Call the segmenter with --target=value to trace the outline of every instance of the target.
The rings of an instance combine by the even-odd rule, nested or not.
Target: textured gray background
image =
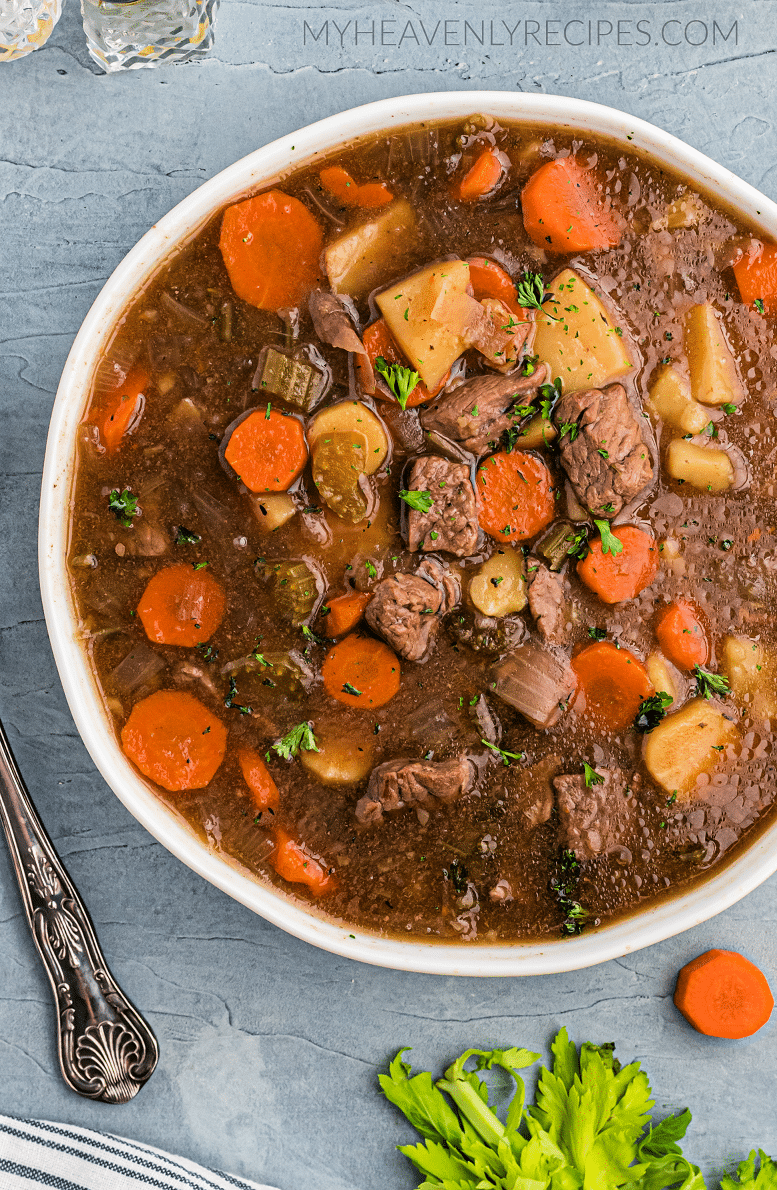
[[[671,992],[677,967],[711,945],[743,949],[776,973],[777,880],[772,881],[717,920],[648,951],[577,974],[520,981],[448,979],[381,971],[327,955],[280,933],[194,876],[138,827],[96,774],[71,722],[51,657],[39,600],[35,556],[36,511],[47,421],[60,371],[81,320],[109,273],[150,224],[205,179],[259,145],[317,118],[374,99],[418,91],[486,87],[563,93],[608,103],[658,123],[776,197],[777,8],[772,0],[710,6],[696,0],[648,5],[535,3],[512,7],[503,32],[504,9],[429,3],[319,9],[260,0],[223,0],[215,54],[202,64],[104,77],[89,64],[75,1],[70,1],[49,45],[21,62],[0,66],[2,130],[0,153],[0,544],[0,714],[52,835],[90,906],[110,961],[125,988],[149,1014],[163,1046],[160,1069],[134,1104],[112,1109],[80,1101],[64,1088],[56,1068],[50,995],[28,939],[5,853],[0,848],[0,1111],[59,1119],[123,1133],[290,1190],[313,1184],[320,1190],[403,1190],[415,1184],[393,1144],[409,1134],[376,1092],[375,1074],[400,1044],[413,1045],[415,1061],[436,1069],[467,1044],[516,1043],[541,1048],[562,1023],[579,1039],[616,1040],[621,1057],[644,1059],[660,1108],[691,1106],[695,1116],[688,1147],[709,1173],[757,1143],[777,1154],[777,1038],[772,1030],[749,1046],[722,1047],[691,1032],[673,1009]],[[465,25],[494,17],[498,46],[456,45]],[[593,46],[564,47],[561,18],[592,20]],[[702,46],[670,45],[687,33]],[[305,44],[304,20],[320,37]],[[415,32],[396,45],[410,20]]]

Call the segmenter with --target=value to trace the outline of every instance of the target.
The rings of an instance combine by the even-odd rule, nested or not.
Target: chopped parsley
[[[238,694],[236,680],[233,675],[229,677],[229,691],[224,700],[224,705],[229,709],[237,709],[241,714],[246,715],[251,713],[252,709],[250,706],[238,704],[236,700]]]
[[[666,691],[660,691],[654,695],[644,699],[640,703],[639,709],[634,721],[634,725],[637,730],[644,733],[648,733],[657,727],[666,714],[666,709],[673,703],[673,699]]]
[[[402,489],[399,493],[400,498],[411,508],[417,511],[424,513],[428,512],[431,508],[433,503],[433,497],[429,491],[420,491],[408,490]]]
[[[315,737],[310,722],[306,721],[295,726],[281,739],[273,743],[271,747],[280,757],[289,760],[296,756],[300,750],[320,752],[317,746]]]
[[[342,685],[342,691],[349,694],[353,696],[361,696],[363,692],[355,687],[354,685],[347,681]]]
[[[406,410],[408,399],[420,380],[419,373],[400,364],[388,364],[383,356],[378,356],[375,363],[375,369],[385,382],[403,410]]]
[[[373,563],[369,559],[365,563],[365,568],[368,576],[372,578],[376,577],[378,572],[376,568]]]
[[[188,529],[183,526],[178,526],[175,541],[175,545],[198,544],[201,540],[201,536]]]
[[[464,865],[458,860],[454,860],[447,870],[449,878],[457,895],[463,894],[467,888],[468,872]]]
[[[540,273],[525,271],[517,282],[517,292],[519,304],[524,308],[537,309],[556,322],[560,319],[543,309],[543,303],[553,297],[552,293],[545,290],[543,277]]]
[[[117,489],[112,490],[109,495],[109,510],[113,512],[117,519],[123,526],[128,528],[132,526],[133,518],[141,514],[138,508],[138,497],[133,495],[130,489],[126,488],[121,492]]]
[[[695,693],[708,700],[712,695],[726,696],[730,691],[729,679],[724,675],[714,674],[703,669],[699,664],[693,666],[693,674],[696,680],[696,688]]]
[[[622,542],[612,531],[608,520],[594,518],[594,523],[600,534],[602,554],[605,555],[609,553],[615,556],[620,554],[624,548]]]
[[[600,642],[606,639],[607,635],[606,629],[594,626],[588,628],[588,636],[594,640]]]
[[[576,898],[580,874],[580,865],[573,851],[563,848],[559,854],[557,875],[550,880],[550,889],[555,895],[560,908],[566,917],[561,926],[561,933],[566,936],[577,935],[582,932],[589,914]]]
[[[738,408],[736,404],[729,402],[724,402],[720,407],[725,415],[731,415],[737,412]]]
[[[577,438],[579,431],[579,427],[577,422],[564,422],[559,427],[559,436],[561,440],[565,435],[569,434],[570,443],[572,442]]]
[[[586,762],[583,762],[584,778],[586,787],[590,787],[594,785],[603,784],[604,782],[604,777],[597,773],[595,769]]]
[[[305,638],[317,644],[322,644],[324,643],[323,639],[316,635],[307,625],[302,625],[302,633]],[[266,661],[265,664],[269,664]],[[258,657],[259,655],[254,655]]]
[[[481,737],[481,743],[486,747],[499,756],[500,756],[505,766],[509,766],[510,760],[521,760],[525,757],[523,753],[513,753],[500,748]]]
[[[755,308],[762,316],[765,312],[764,303],[761,298],[755,298],[753,304]]]

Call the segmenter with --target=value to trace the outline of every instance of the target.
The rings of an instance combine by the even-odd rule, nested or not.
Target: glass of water
[[[220,0],[81,0],[82,16],[89,50],[93,59],[107,72],[154,66],[166,61],[184,61],[206,55],[213,43],[213,22]]]
[[[42,45],[46,41],[61,15],[61,0],[0,0],[0,62],[22,57]]]

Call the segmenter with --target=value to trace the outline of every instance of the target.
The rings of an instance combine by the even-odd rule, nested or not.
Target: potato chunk
[[[326,270],[332,289],[337,293],[346,293],[358,301],[398,272],[417,240],[416,216],[412,206],[402,198],[370,220],[346,231],[325,249]]]
[[[546,314],[538,313],[536,334],[533,351],[550,367],[553,379],[561,377],[565,392],[594,388],[601,388],[631,371],[633,364],[626,347],[625,336],[618,333],[605,306],[596,294],[577,273],[567,268],[557,275],[550,284],[553,297],[543,305]]]
[[[250,502],[262,533],[269,534],[279,528],[294,516],[296,512],[296,507],[290,495],[284,491],[279,493],[255,494],[250,494]]]
[[[509,546],[503,550],[498,550],[481,565],[469,584],[469,596],[476,609],[484,615],[491,617],[502,617],[521,610],[526,606],[527,598],[523,569],[523,555]]]
[[[714,306],[710,302],[693,306],[684,317],[684,346],[689,365],[692,397],[698,402],[708,405],[721,405],[728,402],[738,404],[743,396],[742,386],[737,373],[733,356]]]
[[[366,453],[364,467],[364,474],[371,475],[377,470],[386,457],[388,450],[388,438],[382,422],[365,404],[355,401],[344,401],[328,407],[311,420],[307,428],[307,439],[312,453],[325,435],[353,433],[364,436]]]
[[[373,766],[373,748],[369,739],[361,736],[357,739],[334,729],[321,730],[317,725],[314,731],[319,751],[301,750],[299,756],[301,763],[316,780],[325,785],[338,785],[355,784],[367,776]]]
[[[649,678],[656,692],[664,692],[672,698],[673,702],[677,703],[680,692],[680,683],[677,679],[677,672],[671,664],[660,652],[656,651],[648,656],[645,663]]]
[[[649,392],[648,407],[653,414],[684,434],[700,434],[709,423],[709,415],[706,408],[693,399],[689,383],[674,366],[664,366],[654,380]]]
[[[702,446],[677,438],[668,445],[667,465],[670,476],[701,490],[709,491],[714,493],[729,490],[734,480],[734,467],[730,457],[724,449]]]
[[[430,390],[436,389],[451,366],[472,343],[469,339],[450,330],[444,323],[434,320],[433,313],[436,306],[443,307],[447,299],[465,294],[469,281],[469,265],[462,260],[453,260],[426,267],[376,296],[376,302],[392,335],[410,363]]]
[[[754,718],[772,718],[777,716],[777,668],[774,657],[766,652],[760,643],[748,638],[727,636],[723,644],[723,668],[728,677],[732,692],[737,699],[746,703]]]
[[[670,795],[676,793],[679,801],[687,801],[698,778],[703,772],[710,772],[719,764],[724,746],[735,743],[738,737],[735,725],[705,699],[693,699],[680,710],[666,717],[646,738],[644,748],[644,761],[651,775]]]

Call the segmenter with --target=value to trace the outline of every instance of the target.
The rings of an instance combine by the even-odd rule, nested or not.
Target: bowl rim
[[[743,852],[688,890],[576,938],[493,944],[408,940],[386,937],[323,917],[306,904],[260,882],[208,848],[174,812],[162,803],[124,757],[112,732],[86,653],[76,636],[76,617],[67,572],[70,508],[76,436],[88,398],[94,368],[126,303],[147,283],[173,251],[184,245],[224,204],[281,178],[285,173],[359,137],[412,124],[459,118],[481,110],[505,119],[545,122],[628,140],[630,149],[646,152],[713,193],[773,239],[777,239],[777,204],[721,165],[657,126],[613,108],[565,96],[480,90],[424,93],[380,100],[327,117],[257,149],[202,184],[157,222],[125,256],[105,283],[81,325],[63,369],[50,419],[41,489],[38,549],[40,581],[45,619],[62,686],[81,738],[103,778],[134,817],[177,858],[218,888],[286,932],[340,956],[390,968],[441,975],[500,976],[549,974],[580,969],[631,953],[690,929],[733,905],[777,871],[777,822],[763,829]]]

